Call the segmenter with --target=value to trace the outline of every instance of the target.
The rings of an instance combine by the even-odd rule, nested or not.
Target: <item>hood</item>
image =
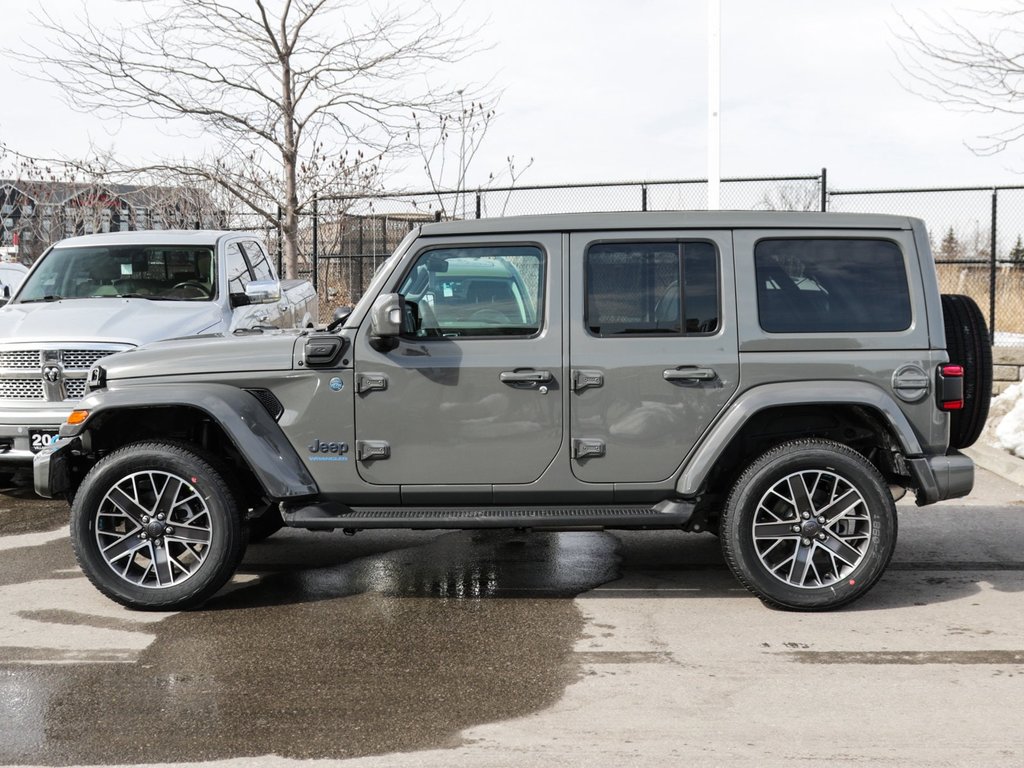
[[[81,342],[125,343],[136,345],[158,340],[198,333],[221,323],[221,313],[218,305],[211,302],[176,302],[112,297],[108,298],[66,299],[58,301],[23,304],[8,304],[0,309],[0,341]]]
[[[122,379],[185,375],[204,377],[209,374],[290,370],[293,366],[293,349],[300,330],[291,330],[241,336],[205,336],[159,342],[104,358],[100,364],[106,373],[107,381]]]

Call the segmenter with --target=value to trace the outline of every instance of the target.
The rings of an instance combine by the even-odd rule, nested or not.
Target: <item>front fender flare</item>
[[[244,390],[230,385],[178,383],[151,385],[104,390],[90,394],[77,405],[77,409],[89,411],[87,419],[80,425],[62,425],[61,437],[79,436],[115,411],[150,409],[156,407],[184,407],[203,412],[223,429],[270,497],[275,500],[287,500],[318,495],[319,489],[280,427],[254,396]]]
[[[729,406],[727,414],[706,433],[686,465],[676,484],[676,492],[685,499],[697,495],[711,470],[725,449],[752,416],[759,412],[773,407],[801,405],[856,405],[869,408],[881,414],[897,438],[905,456],[920,456],[923,452],[919,440],[910,423],[894,400],[883,390],[869,383],[832,381],[822,382],[805,381],[770,384],[758,387],[743,394]]]

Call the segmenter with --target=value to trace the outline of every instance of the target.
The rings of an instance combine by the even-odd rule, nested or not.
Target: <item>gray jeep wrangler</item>
[[[121,604],[146,610],[196,606],[222,587],[236,569],[247,543],[284,525],[314,530],[393,528],[670,529],[715,532],[736,578],[768,605],[800,610],[834,609],[864,595],[882,575],[897,543],[896,494],[911,488],[921,506],[970,493],[974,464],[955,450],[972,444],[984,424],[991,390],[991,354],[983,316],[970,298],[940,295],[924,223],[912,218],[871,215],[664,212],[541,216],[427,224],[413,231],[375,276],[363,300],[324,329],[165,341],[103,359],[89,374],[89,393],[61,429],[61,440],[35,458],[35,489],[72,500],[71,531],[78,562],[98,589]]]

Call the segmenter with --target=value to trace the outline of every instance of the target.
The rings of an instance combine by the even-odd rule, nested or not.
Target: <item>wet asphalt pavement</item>
[[[965,508],[940,505],[933,514],[901,506],[901,543],[889,573],[869,596],[844,612],[814,616],[768,611],[738,586],[726,569],[713,536],[670,533],[363,532],[355,537],[285,530],[249,549],[236,581],[199,611],[175,614],[130,613],[99,595],[78,572],[65,534],[66,506],[14,488],[0,493],[0,763],[42,765],[162,764],[244,758],[269,767],[291,760],[358,758],[361,765],[663,765],[687,759],[719,764],[782,764],[819,757],[814,721],[792,720],[798,712],[851,719],[840,740],[846,760],[875,764],[937,764],[929,744],[957,765],[957,755],[1024,757],[1015,706],[1024,698],[1024,555],[1024,489],[989,477],[989,492]],[[956,728],[926,704],[959,695],[964,681],[972,681],[980,732],[944,746],[941,739]],[[775,738],[791,744],[768,713],[806,732],[801,749],[769,748]],[[889,745],[896,733],[915,751],[917,763]],[[821,733],[825,750],[836,748],[836,734]],[[874,722],[879,701],[895,709]],[[901,705],[919,701],[901,722]],[[730,744],[724,751],[708,751],[707,743]],[[756,730],[734,732],[747,718]],[[928,716],[934,736],[915,718]],[[811,703],[803,691],[822,691]],[[700,730],[718,721],[714,735]]]
[[[347,757],[455,744],[461,730],[471,725],[514,717],[551,705],[580,671],[570,656],[584,624],[572,597],[617,577],[616,539],[601,533],[517,535],[503,532],[381,533],[351,537],[285,531],[249,549],[237,585],[198,610],[152,621],[152,616],[114,609],[121,617],[96,617],[87,610],[19,607],[18,618],[60,628],[79,625],[125,633],[152,633],[156,638],[139,653],[113,647],[62,649],[8,646],[0,650],[0,762],[54,765],[194,761],[273,753],[292,758]],[[41,579],[81,583],[66,537],[51,542],[4,552],[0,588]],[[47,530],[67,516],[66,504],[26,500],[18,493],[5,496],[0,531]],[[25,518],[37,514],[38,527]]]

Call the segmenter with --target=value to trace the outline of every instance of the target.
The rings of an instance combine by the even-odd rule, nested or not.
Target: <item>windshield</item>
[[[213,247],[153,245],[155,246],[117,245],[86,247],[54,247],[25,282],[17,298],[17,302],[50,301],[66,298],[129,297],[170,301],[210,301],[216,293],[216,273]]]

